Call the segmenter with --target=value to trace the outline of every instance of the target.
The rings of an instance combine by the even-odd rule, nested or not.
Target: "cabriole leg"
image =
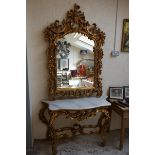
[[[99,129],[99,133],[101,136],[103,142],[103,146],[105,146],[106,142],[107,133],[109,129],[110,121],[110,115],[108,110],[104,109],[105,110],[102,110],[98,123]]]
[[[50,112],[50,118],[49,127],[51,139],[52,145],[52,155],[56,155],[57,153],[57,143],[58,139],[55,128],[54,127],[54,122],[57,116],[57,113],[55,112]]]

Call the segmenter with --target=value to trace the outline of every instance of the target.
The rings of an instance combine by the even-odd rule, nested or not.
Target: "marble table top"
[[[88,109],[101,107],[106,106],[111,106],[111,103],[105,100],[107,99],[104,97],[96,98],[98,97],[87,97],[89,98],[84,98],[72,99],[56,100],[55,101],[43,100],[41,101],[48,104],[50,110],[77,110]]]

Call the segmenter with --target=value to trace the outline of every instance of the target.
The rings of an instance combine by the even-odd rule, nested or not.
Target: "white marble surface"
[[[58,100],[52,101],[46,100],[42,100],[42,102],[49,104],[49,109],[52,110],[62,110],[60,109],[69,110],[75,110],[88,109],[95,108],[103,106],[110,106],[111,104],[110,102],[106,101],[106,98],[104,97],[96,98],[98,97],[89,97],[87,98],[70,99]]]

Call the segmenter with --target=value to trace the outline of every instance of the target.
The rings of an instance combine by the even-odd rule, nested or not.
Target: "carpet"
[[[121,151],[118,149],[119,143],[119,130],[115,130],[117,131],[111,131],[109,135],[107,137],[107,142],[106,146],[103,147],[102,145],[102,141],[98,135],[80,135],[60,142],[57,148],[58,152],[57,155],[128,155],[129,153],[129,136],[128,132],[126,132],[123,149]],[[51,155],[51,143],[48,141],[35,141],[33,151],[30,153],[27,152],[27,155]]]

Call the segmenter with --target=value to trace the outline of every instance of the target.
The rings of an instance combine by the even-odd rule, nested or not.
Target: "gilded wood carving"
[[[105,144],[105,135],[108,130],[109,130],[110,126],[110,113],[111,115],[110,109],[111,111],[110,107],[100,107],[91,109],[81,110],[55,110],[53,111],[48,109],[48,106],[45,104],[43,104],[43,106],[41,110],[40,111],[40,120],[48,126],[47,135],[47,139],[52,139],[52,155],[56,155],[57,153],[57,147],[59,140],[63,138],[67,138],[71,137],[75,135],[84,134],[99,134],[103,141],[104,146]],[[58,117],[63,115],[65,118],[70,119],[74,119],[78,121],[79,122],[95,116],[99,112],[101,113],[99,118],[97,124],[93,125],[82,125],[77,123],[75,124],[71,127],[66,127],[56,128],[55,125],[56,120]],[[45,112],[47,109],[50,117],[47,119],[45,115]]]
[[[73,9],[67,12],[66,18],[61,22],[57,20],[45,29],[44,33],[46,41],[48,41],[49,45],[47,50],[48,56],[48,66],[50,78],[49,79],[49,99],[53,100],[59,98],[67,98],[82,97],[96,95],[94,96],[100,97],[102,94],[102,79],[100,78],[102,65],[103,52],[102,47],[104,43],[105,37],[105,33],[100,30],[94,22],[92,25],[87,21],[85,19],[84,13],[80,11],[80,7],[76,4],[75,4]],[[73,32],[77,32],[82,34],[86,36],[90,39],[93,40],[95,44],[93,49],[94,55],[94,87],[90,89],[91,88],[87,88],[79,89],[81,88],[73,89],[72,88],[66,89],[57,89],[57,77],[56,56],[56,52],[57,48],[56,44],[58,40],[58,39],[62,38],[66,35]]]
[[[47,134],[46,135],[47,139],[50,139],[51,135],[51,132],[57,132],[59,136],[59,138],[67,137],[71,137],[65,133],[62,133],[66,130],[70,131],[72,136],[78,134],[78,133],[83,134],[100,133],[101,135],[104,134],[100,132],[104,132],[108,130],[110,125],[110,108],[108,107],[100,107],[91,109],[81,110],[60,110],[56,111],[48,110],[48,108],[47,104],[43,103],[43,106],[41,110],[40,111],[39,115],[40,120],[48,126]],[[76,124],[72,127],[66,127],[53,130],[54,123],[56,118],[62,115],[66,118],[69,119],[75,119],[78,121],[82,121],[88,119],[92,117],[95,117],[98,112],[102,113],[96,125],[84,125]],[[98,128],[99,130],[100,131],[95,131],[85,132],[84,129],[87,128]],[[50,117],[50,119],[47,119],[45,115],[45,112],[47,109]]]
[[[99,133],[103,141],[103,145],[105,145],[105,135],[110,126],[110,118],[109,109],[105,107],[99,107],[99,108],[83,110],[78,112],[76,111],[63,110],[57,111],[49,111],[50,116],[49,127],[49,132],[48,138],[52,138],[52,154],[55,155],[57,152],[57,145],[60,139],[63,138],[67,138],[71,137],[75,135],[84,134],[97,134]],[[64,115],[66,118],[71,119],[75,119],[79,121],[82,121],[89,118],[96,116],[97,111],[98,112],[101,112],[98,122],[96,125],[81,125],[76,123],[71,127],[64,127],[56,129],[54,125],[55,119],[61,115]]]

